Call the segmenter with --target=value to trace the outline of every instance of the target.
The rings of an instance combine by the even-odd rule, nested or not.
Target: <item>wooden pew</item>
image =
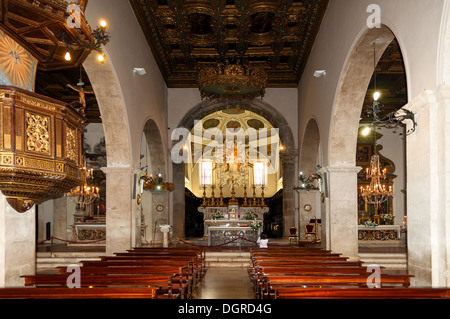
[[[176,283],[179,287],[183,287],[187,293],[191,293],[193,289],[193,283],[189,274],[189,270],[187,266],[169,266],[166,265],[162,266],[119,266],[97,267],[80,267],[82,280],[87,276],[96,275],[137,275],[156,276],[165,275],[169,278],[172,285]],[[65,267],[61,267],[58,271],[62,274],[66,273]]]
[[[315,287],[367,287],[367,282],[371,273],[368,273],[366,267],[362,267],[362,262],[353,262],[340,255],[318,249],[291,248],[274,250],[270,249],[262,250],[251,250],[251,273],[252,279],[255,285],[255,293],[261,298],[272,298],[275,290],[284,288],[283,292],[293,289]],[[409,287],[410,283],[410,276],[406,275],[381,275],[380,282],[382,286],[390,285],[404,287]]]
[[[372,288],[316,288],[280,288],[275,289],[275,298],[278,299],[450,299],[450,289],[430,288]]]
[[[186,260],[187,264],[189,265],[188,272],[189,278],[195,286],[206,271],[206,266],[204,262],[199,262],[198,260],[190,261]],[[109,262],[114,261],[126,261],[130,262],[151,261],[160,261],[160,264],[164,264],[164,260],[160,258],[157,258],[153,256],[127,256],[102,256],[101,261]]]
[[[186,298],[185,295],[184,287],[177,284],[176,277],[170,277],[166,275],[129,275],[92,275],[81,277],[80,282],[81,288],[112,288],[116,287],[131,288],[153,288],[155,291],[155,298],[159,298],[166,297],[171,299]],[[67,287],[67,281],[69,278],[70,274],[53,274],[51,275],[45,275],[23,276],[25,280],[25,286],[29,287],[32,286],[41,288],[48,287]],[[72,288],[76,290],[80,288]]]
[[[281,288],[294,288],[333,287],[343,287],[364,288],[368,287],[369,274],[365,275],[270,275],[263,278],[259,284],[260,290],[260,296],[263,298],[274,298],[274,292]],[[380,287],[410,287],[410,278],[413,276],[405,275],[380,275]]]
[[[66,288],[44,287],[13,287],[9,288],[0,288],[0,299],[156,299],[156,292],[159,288],[152,287],[140,288],[119,287],[97,288]]]

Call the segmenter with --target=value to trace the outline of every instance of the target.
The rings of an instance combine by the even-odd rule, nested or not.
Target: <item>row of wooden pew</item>
[[[0,288],[0,299],[74,299],[79,298],[88,299],[92,298],[99,299],[117,298],[150,299],[181,299],[190,298],[196,286],[206,272],[205,251],[194,248],[135,248],[123,253],[117,253],[112,256],[101,256],[99,261],[82,261],[79,270],[80,276],[77,282],[74,271],[68,271],[67,267],[57,267],[58,273],[54,274],[23,275],[26,287],[18,288]]]
[[[350,261],[347,257],[318,248],[295,247],[269,248],[251,248],[251,262],[249,270],[250,276],[254,284],[256,297],[262,299],[310,299],[315,298],[324,299],[328,298],[347,299],[404,299],[421,298],[425,299],[440,298],[450,298],[449,289],[410,288],[410,281],[411,275],[402,275],[384,274],[382,266],[377,269],[379,273],[374,274],[373,270],[363,266],[361,261]]]

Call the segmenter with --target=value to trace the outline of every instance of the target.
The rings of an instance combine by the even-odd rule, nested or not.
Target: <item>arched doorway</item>
[[[238,109],[252,112],[264,118],[275,128],[277,128],[283,149],[280,153],[280,161],[282,169],[283,197],[282,203],[283,217],[283,235],[288,235],[288,230],[290,226],[295,225],[295,194],[294,187],[296,184],[296,162],[298,154],[291,129],[283,115],[270,105],[260,100],[255,99],[250,101],[246,100],[242,101],[238,104]],[[185,169],[184,164],[173,163],[173,181],[175,185],[175,190],[173,196],[173,206],[178,208],[173,211],[174,229],[175,236],[184,237],[185,233]],[[193,129],[196,121],[216,112],[237,107],[230,107],[229,101],[204,101],[196,106],[187,113],[178,125],[179,128],[185,128],[188,133]],[[173,146],[180,142],[179,136],[173,136]]]
[[[301,240],[307,240],[306,235],[305,226],[308,224],[313,224],[319,229],[315,230],[318,235],[315,240],[325,241],[325,236],[321,234],[324,226],[325,219],[322,219],[322,211],[324,202],[323,177],[315,181],[312,188],[300,185],[298,190],[299,196],[299,222],[300,230],[299,232]],[[320,131],[316,120],[312,117],[307,124],[301,145],[300,152],[299,170],[301,175],[307,178],[313,175],[324,175],[321,170],[322,164],[320,137]]]
[[[141,202],[138,204],[136,218],[137,233],[141,234],[135,241],[145,246],[146,244],[151,245],[162,242],[162,234],[158,226],[169,224],[169,192],[161,190],[142,190],[141,195]],[[141,176],[148,174],[148,176],[161,176],[162,180],[167,180],[167,168],[164,147],[159,128],[154,120],[148,119],[144,127],[141,142],[141,153],[140,166]]]

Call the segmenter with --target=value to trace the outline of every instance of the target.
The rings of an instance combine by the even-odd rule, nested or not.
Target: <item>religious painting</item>
[[[373,146],[369,144],[358,144],[357,147],[356,158],[356,162],[359,164],[365,163],[369,163],[372,155],[372,152]]]
[[[34,83],[37,66],[37,62],[35,58],[15,41],[0,30],[0,85],[14,86],[20,88],[30,91],[34,91]]]

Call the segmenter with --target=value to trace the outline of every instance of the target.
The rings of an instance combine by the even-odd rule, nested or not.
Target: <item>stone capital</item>
[[[136,173],[136,169],[131,167],[102,167],[101,169],[106,175],[121,174],[131,174],[129,175]]]
[[[352,165],[345,164],[341,165],[336,165],[324,167],[321,168],[321,171],[331,173],[358,173],[361,171],[362,167]]]
[[[297,162],[295,161],[298,161],[299,152],[298,149],[291,149],[293,150],[280,151],[280,158],[283,163],[288,163],[293,164]]]

